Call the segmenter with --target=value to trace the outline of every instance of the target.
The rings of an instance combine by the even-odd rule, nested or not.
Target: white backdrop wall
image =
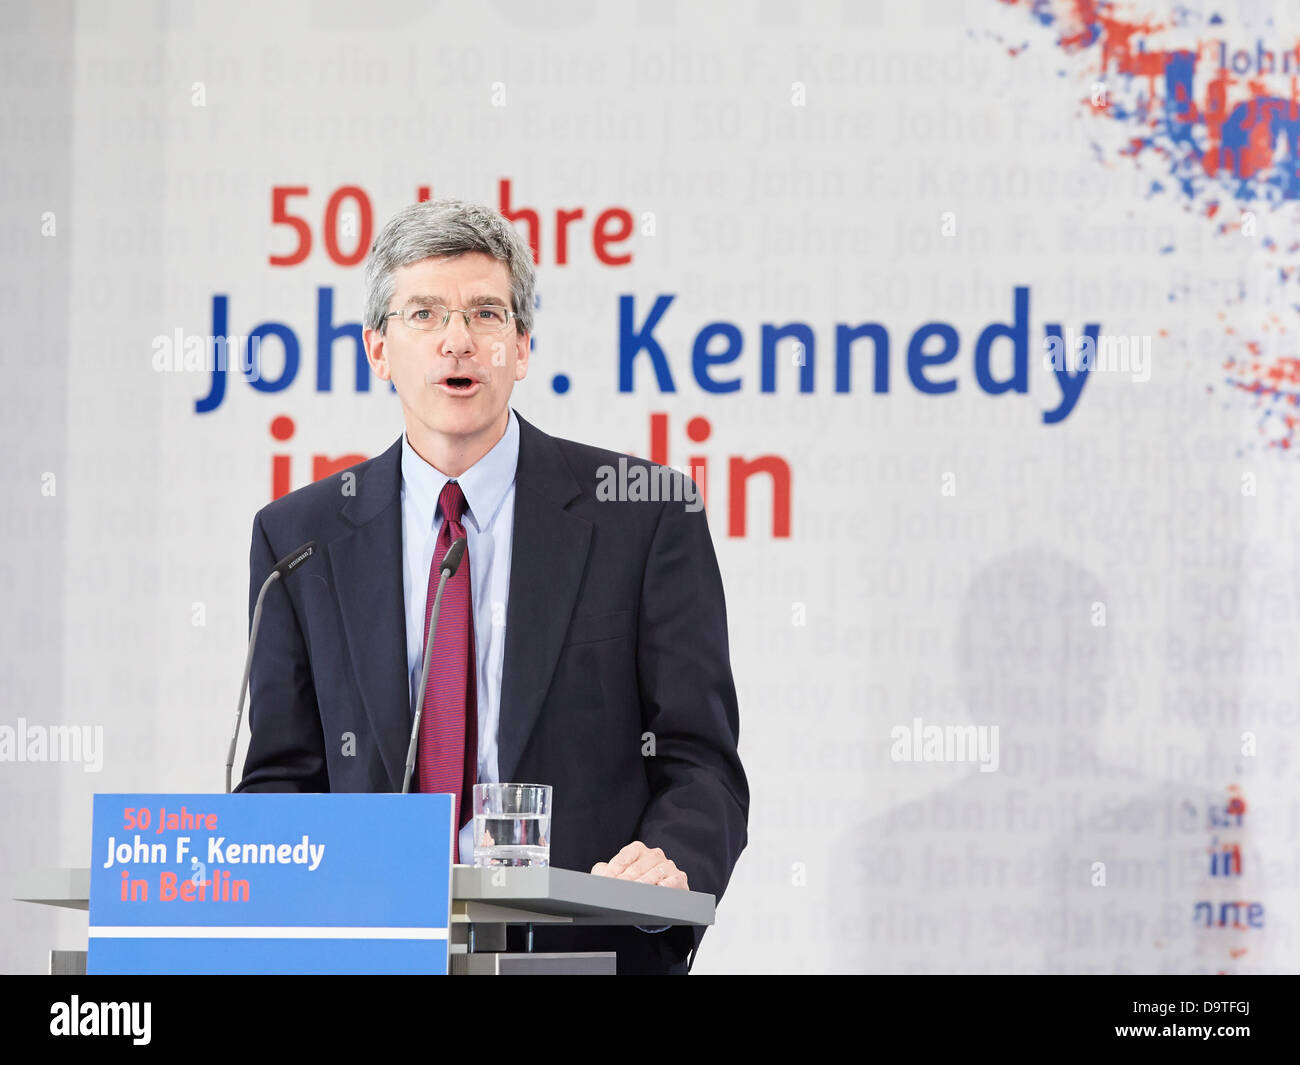
[[[1281,113],[1227,121],[1236,105],[1291,92],[1281,65],[1300,28],[1266,5],[1124,7],[1088,26],[1074,4],[929,3],[374,3],[1,4],[4,377],[3,674],[0,853],[5,869],[86,863],[94,791],[217,791],[246,632],[251,517],[276,489],[308,483],[316,461],[377,454],[402,432],[399,402],[378,380],[358,389],[354,339],[364,293],[351,252],[392,213],[424,187],[452,196],[536,211],[540,258],[534,359],[513,403],[549,432],[681,465],[706,460],[709,517],[727,591],[743,759],[752,787],[750,838],[695,971],[1293,971],[1300,962],[1295,640],[1300,632],[1293,427],[1296,215]],[[216,404],[211,369],[159,369],[168,351],[197,341],[208,356],[221,306],[228,336],[278,322],[297,348],[297,369],[271,338],[256,386],[234,367]],[[0,967],[38,972],[48,949],[84,943],[85,916],[23,907],[3,894]],[[997,728],[997,763],[905,760],[901,736],[933,726]],[[1045,365],[1044,336],[1089,328],[1150,356],[1120,368]],[[19,760],[23,731],[62,725],[100,731],[97,762]],[[283,202],[311,230],[310,252],[285,266],[300,237],[272,219],[275,188],[307,188]],[[837,328],[873,323],[888,346],[860,339],[837,361]],[[731,462],[765,460],[741,504]],[[763,326],[808,328],[776,344],[765,372]],[[660,298],[673,297],[650,334],[662,353],[637,341]],[[561,252],[556,212],[579,210]]]

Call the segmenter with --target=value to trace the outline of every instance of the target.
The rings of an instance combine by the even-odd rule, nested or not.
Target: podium
[[[506,926],[521,925],[530,929],[537,924],[664,926],[687,925],[710,926],[714,921],[716,900],[712,894],[654,886],[551,867],[487,868],[453,866],[450,955],[452,975],[615,974],[617,958],[613,952],[543,953],[506,951]],[[33,870],[15,876],[11,892],[15,901],[89,911],[89,871],[88,867]],[[85,974],[86,951],[50,950],[50,974]]]

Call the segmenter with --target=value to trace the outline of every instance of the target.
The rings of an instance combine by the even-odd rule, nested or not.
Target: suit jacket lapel
[[[498,775],[504,783],[512,779],[547,693],[576,601],[590,545],[592,526],[588,521],[566,511],[565,506],[582,492],[553,438],[530,425],[516,413],[520,428],[520,451],[517,465],[511,566],[498,739]]]
[[[394,792],[400,788],[405,766],[411,720],[406,651],[406,623],[403,585],[401,481],[402,438],[372,462],[357,483],[356,493],[339,512],[356,530],[326,547],[338,597],[344,635],[360,694]],[[339,742],[339,737],[326,737],[326,742]]]

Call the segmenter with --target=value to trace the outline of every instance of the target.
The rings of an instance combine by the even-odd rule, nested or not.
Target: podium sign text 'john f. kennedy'
[[[450,795],[331,794],[95,795],[87,969],[90,974],[185,973],[447,973],[450,906],[452,812]]]

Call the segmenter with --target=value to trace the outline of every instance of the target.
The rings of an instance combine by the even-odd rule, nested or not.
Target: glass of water
[[[486,783],[473,786],[474,820],[474,866],[479,867],[512,866],[549,866],[552,789],[550,785],[506,783]]]

